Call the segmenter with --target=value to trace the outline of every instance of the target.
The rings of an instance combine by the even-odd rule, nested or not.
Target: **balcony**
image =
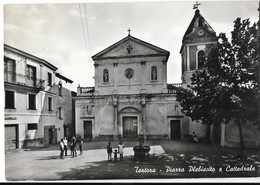
[[[95,87],[78,87],[77,94],[80,95],[84,96],[85,95],[89,95],[87,96],[91,95],[90,96],[94,95],[95,89]]]
[[[182,87],[182,84],[180,83],[175,83],[173,84],[167,84],[168,94],[176,94],[176,92],[178,88]]]
[[[25,75],[17,73],[9,72],[10,71],[5,71],[4,74],[4,82],[8,82],[9,83],[21,85],[38,89],[43,90],[45,87],[45,80],[35,78]]]

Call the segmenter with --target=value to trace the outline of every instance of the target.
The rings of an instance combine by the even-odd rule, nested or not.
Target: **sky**
[[[195,11],[193,8],[194,1],[130,1],[78,1],[80,3],[73,3],[77,1],[51,1],[38,0],[36,5],[34,1],[17,1],[7,0],[3,6],[4,20],[3,24],[4,30],[4,43],[48,61],[58,68],[57,72],[74,81],[71,90],[75,91],[78,85],[85,87],[94,86],[94,62],[91,57],[127,36],[127,31],[130,27],[132,36],[149,43],[157,46],[170,52],[170,56],[167,65],[167,83],[181,83],[181,56],[179,52],[182,44],[182,38],[194,15]],[[250,18],[251,22],[257,22],[258,18],[258,1],[199,1],[200,5],[199,8],[200,12],[216,33],[217,35],[222,32],[226,33],[230,39],[230,33],[233,29],[233,21],[238,17],[245,19]]]

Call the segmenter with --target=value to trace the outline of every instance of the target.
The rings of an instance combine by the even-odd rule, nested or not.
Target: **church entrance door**
[[[137,130],[138,126],[137,121],[137,117],[135,116],[125,116],[127,117],[123,117],[123,138],[128,139],[136,139],[137,137]]]
[[[84,121],[84,140],[88,141],[92,140],[92,121]]]
[[[172,140],[176,139],[180,139],[180,120],[171,120],[171,138]]]

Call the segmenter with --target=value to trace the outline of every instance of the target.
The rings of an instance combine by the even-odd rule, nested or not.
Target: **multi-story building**
[[[4,120],[5,118],[5,149],[24,148],[22,147],[38,146],[55,143],[65,136],[69,137],[74,133],[74,129],[72,101],[73,92],[64,87],[65,86],[72,83],[73,81],[56,72],[58,68],[45,60],[10,46],[4,44],[4,69],[5,111]]]

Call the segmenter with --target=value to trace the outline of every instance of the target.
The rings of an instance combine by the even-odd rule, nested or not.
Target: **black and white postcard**
[[[18,181],[91,182],[101,181],[112,182],[166,182],[211,180],[258,181],[260,174],[260,92],[258,88],[260,79],[260,3],[255,1],[105,1],[42,1],[7,1],[3,3],[3,87],[3,135],[2,151],[3,155],[3,181],[12,182]]]

